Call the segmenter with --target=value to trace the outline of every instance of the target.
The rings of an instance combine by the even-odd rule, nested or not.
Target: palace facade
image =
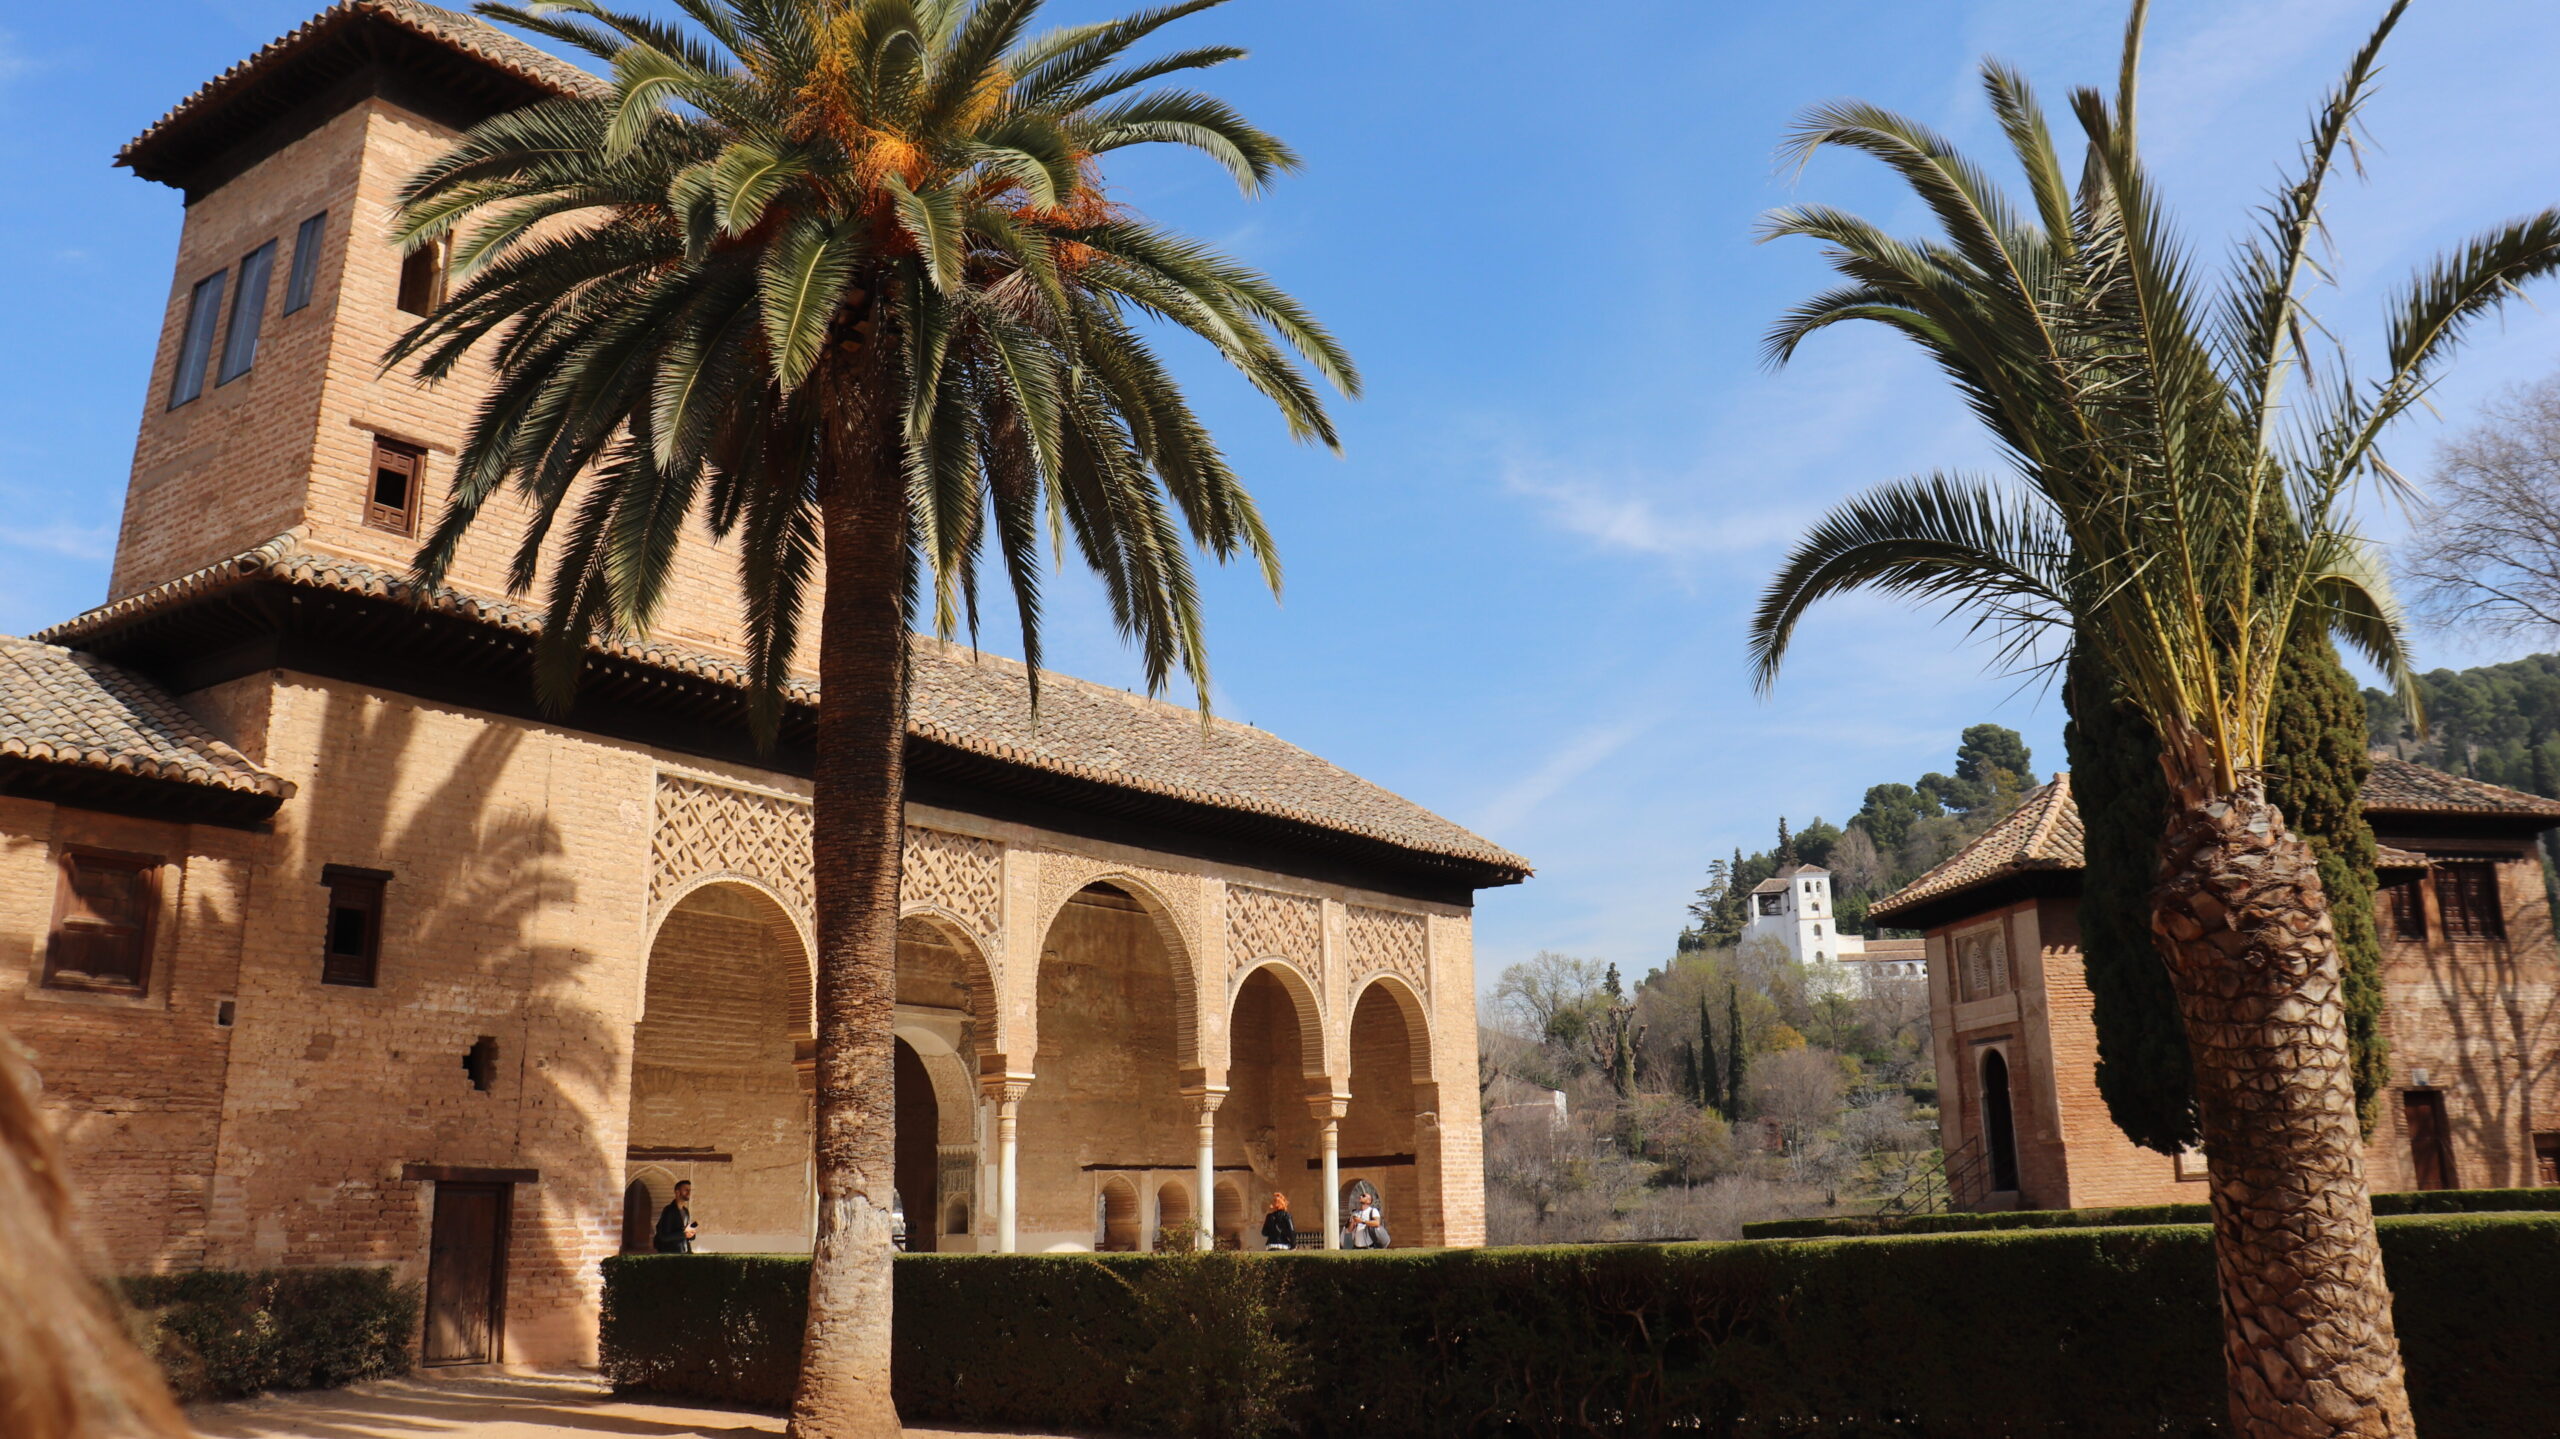
[[[599,81],[474,20],[409,0],[341,3],[213,80],[128,146],[119,162],[188,198],[106,604],[29,639],[0,639],[0,1024],[33,1054],[104,1248],[125,1269],[384,1263],[427,1286],[426,1362],[589,1360],[604,1256],[637,1246],[677,1180],[691,1178],[707,1250],[805,1249],[811,1234],[809,765],[815,687],[796,683],[776,749],[748,743],[734,554],[695,533],[655,633],[596,645],[573,709],[546,714],[532,704],[534,612],[505,597],[521,513],[491,514],[440,589],[417,588],[405,571],[485,381],[475,370],[429,388],[379,368],[388,341],[441,298],[441,253],[401,256],[388,237],[395,189],[471,122]],[[896,1021],[896,1191],[913,1250],[1040,1251],[1248,1242],[1276,1189],[1333,1243],[1339,1197],[1367,1182],[1407,1243],[1481,1243],[1483,1219],[1470,911],[1476,891],[1525,879],[1525,861],[1266,732],[1058,675],[1044,676],[1036,721],[1021,666],[918,640]]]
[[[2560,958],[2537,838],[2560,822],[2560,803],[2394,759],[2378,758],[2359,798],[2379,842],[2377,911],[2391,1084],[2363,1157],[2375,1191],[2560,1185]],[[2135,1146],[2115,1125],[2096,1086],[2097,1038],[2080,942],[2077,908],[2085,838],[2068,775],[2059,775],[1963,850],[1868,911],[1876,923],[1924,930],[1947,1176],[1958,1207],[2043,1209],[2205,1201],[2201,1155],[2167,1156]]]

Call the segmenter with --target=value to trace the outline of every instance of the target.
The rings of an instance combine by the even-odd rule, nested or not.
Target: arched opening
[[[1996,1049],[1986,1050],[1982,1065],[1982,1090],[1981,1103],[1984,1136],[1992,1189],[1996,1192],[2016,1192],[2019,1188],[2019,1175],[2015,1144],[2014,1118],[2008,1068],[2004,1056]]]
[[[915,1048],[903,1038],[894,1040],[893,1070],[895,1117],[893,1182],[906,1227],[905,1247],[912,1252],[932,1252],[938,1247],[936,1230],[941,1214],[938,1147],[941,1124],[933,1085]]]
[[[992,1036],[993,1003],[984,960],[970,939],[923,915],[912,915],[900,924],[895,1018],[897,1123],[894,1182],[906,1225],[908,1249],[916,1253],[978,1248],[969,1231],[977,1207],[980,1165],[974,1074]]]
[[[1429,1186],[1423,1180],[1416,1075],[1429,1073],[1427,1047],[1421,1042],[1419,1005],[1412,995],[1392,979],[1380,979],[1364,987],[1353,1010],[1351,1029],[1350,1102],[1338,1132],[1344,1172],[1356,1169],[1373,1188],[1385,1222],[1419,1243],[1437,1231],[1437,1214],[1425,1215]]]
[[[1248,1166],[1252,1181],[1243,1206],[1257,1224],[1272,1192],[1294,1193],[1300,1225],[1322,1229],[1321,1183],[1310,1186],[1322,1161],[1319,1130],[1305,1100],[1309,1091],[1323,1088],[1321,1024],[1311,987],[1292,970],[1273,962],[1255,969],[1237,989],[1229,1021],[1229,1096],[1220,1108],[1217,1139],[1223,1156],[1232,1153]],[[1303,1203],[1309,1193],[1320,1197],[1312,1208]]]
[[[812,1234],[811,1109],[798,1061],[811,1033],[810,968],[798,929],[774,898],[750,885],[726,881],[695,888],[664,917],[650,950],[642,1017],[634,1028],[629,1137],[631,1158],[693,1180],[700,1250],[715,1252],[784,1252],[805,1249]]]
[[[1135,1252],[1141,1248],[1141,1222],[1139,1198],[1135,1185],[1125,1176],[1114,1176],[1104,1183],[1097,1198],[1094,1249],[1105,1252]]]
[[[1231,1250],[1242,1249],[1246,1219],[1245,1202],[1241,1186],[1233,1181],[1223,1181],[1216,1185],[1213,1226],[1216,1247]]]
[[[1160,1250],[1172,1249],[1187,1250],[1197,1247],[1193,1232],[1192,1202],[1189,1188],[1179,1180],[1164,1180],[1156,1189],[1155,1247]]]
[[[1182,1171],[1195,1164],[1195,1115],[1181,1093],[1178,1013],[1184,991],[1175,974],[1179,960],[1144,901],[1127,889],[1098,882],[1065,902],[1045,937],[1037,976],[1035,1079],[1018,1111],[1017,1248],[1027,1252],[1087,1249],[1103,1231],[1083,1209],[1094,1196],[1091,1175],[1097,1171]],[[1139,1196],[1129,1187],[1129,1212],[1135,1225]]]
[[[648,1185],[643,1180],[635,1179],[627,1186],[624,1194],[619,1252],[623,1254],[637,1254],[652,1252],[655,1218],[657,1206],[653,1204]]]

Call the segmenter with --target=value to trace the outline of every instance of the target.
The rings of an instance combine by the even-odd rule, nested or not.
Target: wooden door
[[[426,1328],[423,1362],[429,1365],[497,1363],[502,1353],[506,1247],[511,1190],[506,1184],[437,1182],[426,1290]]]
[[[2455,1181],[2444,1095],[2441,1090],[2412,1090],[2404,1092],[2404,1109],[2418,1190],[2450,1189]]]

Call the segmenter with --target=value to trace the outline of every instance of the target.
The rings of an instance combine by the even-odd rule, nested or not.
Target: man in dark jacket
[[[654,1249],[663,1254],[689,1254],[694,1252],[694,1240],[699,1230],[690,1213],[691,1181],[678,1181],[674,1190],[674,1199],[662,1210],[654,1235]]]

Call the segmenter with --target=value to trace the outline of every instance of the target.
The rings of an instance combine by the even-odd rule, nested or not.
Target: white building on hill
[[[1782,944],[1791,959],[1812,969],[1818,987],[1835,987],[1852,994],[1870,994],[1878,983],[1897,981],[1925,982],[1925,958],[1920,940],[1869,940],[1859,934],[1840,930],[1834,913],[1830,872],[1816,865],[1791,865],[1753,889],[1750,915],[1740,938],[1745,945],[1762,938]]]

